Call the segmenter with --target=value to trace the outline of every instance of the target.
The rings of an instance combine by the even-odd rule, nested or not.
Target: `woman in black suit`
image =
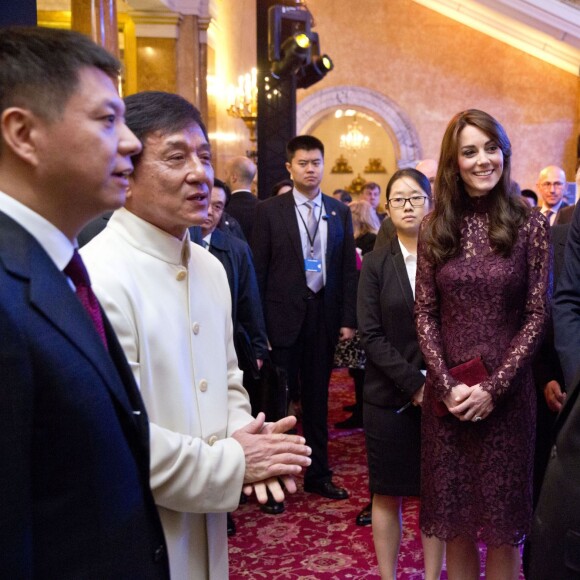
[[[420,424],[424,382],[424,364],[417,340],[413,316],[417,242],[419,225],[431,207],[431,189],[428,179],[416,169],[404,169],[396,172],[389,181],[386,192],[387,200],[386,209],[396,229],[396,235],[388,245],[368,254],[363,262],[358,293],[358,318],[361,341],[368,356],[364,389],[364,423],[370,478],[370,490],[373,495],[372,518],[373,538],[382,580],[395,579],[402,530],[401,507],[403,496],[418,496],[420,488]],[[425,558],[425,579],[438,579],[442,568],[443,544],[435,538],[422,536]]]

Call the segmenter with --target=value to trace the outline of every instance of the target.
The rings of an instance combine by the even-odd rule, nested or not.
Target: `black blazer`
[[[563,407],[555,422],[555,444],[552,448],[533,524],[530,575],[531,580],[570,580],[580,578],[580,477],[580,284],[580,210],[576,207],[567,240],[564,256],[564,263],[555,294],[554,318],[556,345],[565,377],[567,397]]]
[[[257,197],[253,195],[251,191],[240,190],[232,194],[231,198],[226,207],[227,213],[238,221],[247,241],[251,240],[253,230],[255,209],[260,202]]]
[[[107,353],[91,321],[62,274],[35,239],[11,219],[0,212],[0,455],[3,465],[0,475],[0,578],[124,579],[129,578],[159,579],[169,577],[164,536],[149,486],[149,430],[146,412],[126,360],[106,316],[104,320],[109,349]]]
[[[537,353],[532,366],[536,384],[539,390],[539,404],[547,408],[544,397],[543,388],[548,381],[556,380],[564,390],[565,383],[563,374],[559,359],[554,344],[554,334],[553,321],[551,321],[541,346]],[[550,230],[554,257],[554,287],[556,290],[563,263],[564,253],[570,223],[553,225]]]
[[[79,234],[77,237],[77,241],[80,248],[87,244],[103,230],[104,230],[113,212],[109,211],[88,223]]]
[[[580,484],[580,406],[580,371],[568,391],[567,398],[555,424],[556,441],[552,448],[540,497],[535,513],[531,538],[531,556],[529,580],[578,580],[580,576]]]
[[[553,313],[555,333],[555,342],[562,367],[567,387],[571,386],[580,369],[580,283],[580,211],[577,203],[573,219],[568,234],[566,247],[564,253],[564,262],[554,297]]]
[[[425,377],[419,370],[425,367],[417,339],[414,320],[414,300],[412,290],[397,237],[395,236],[388,245],[365,255],[362,266],[358,292],[358,328],[362,344],[367,356],[365,371],[364,401],[379,406],[401,406],[409,402],[412,396],[425,382]]]
[[[235,335],[241,332],[247,334],[254,354],[254,358],[264,359],[268,357],[268,344],[265,323],[262,311],[259,292],[251,252],[248,244],[237,238],[216,229],[212,234],[209,252],[221,262],[226,272],[232,297],[232,316]]]
[[[575,208],[575,205],[562,204],[562,205],[555,218],[553,226],[558,225],[569,224],[572,220]]]
[[[268,337],[273,347],[288,347],[294,344],[302,326],[307,307],[306,299],[309,294],[306,280],[300,234],[292,191],[263,201],[257,206],[252,247],[258,282],[262,299]],[[326,282],[324,290],[324,306],[327,330],[331,341],[337,340],[340,327],[356,328],[356,297],[357,277],[355,247],[350,209],[345,204],[323,194],[324,210],[328,228],[326,256]]]

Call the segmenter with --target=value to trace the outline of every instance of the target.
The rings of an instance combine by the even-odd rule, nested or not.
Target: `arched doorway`
[[[379,123],[392,140],[398,168],[413,166],[421,159],[422,151],[417,131],[404,111],[399,105],[381,93],[366,88],[351,86],[338,86],[319,91],[303,99],[297,106],[297,126],[298,134],[308,132],[325,117],[332,114],[339,108],[352,108],[369,114]]]
[[[404,111],[393,101],[384,95],[366,88],[347,86],[340,86],[319,91],[302,100],[297,107],[297,125],[298,133],[308,133],[319,137],[326,146],[326,165],[323,187],[327,194],[338,188],[348,189],[353,193],[359,190],[364,182],[373,181],[379,183],[384,198],[384,189],[391,174],[399,168],[414,166],[421,157],[422,152],[417,132]],[[366,135],[370,136],[370,144],[368,148],[358,152],[346,151],[339,147],[340,135],[345,132],[348,123],[352,123],[353,115],[356,115],[357,123]],[[340,163],[349,170],[337,172]]]

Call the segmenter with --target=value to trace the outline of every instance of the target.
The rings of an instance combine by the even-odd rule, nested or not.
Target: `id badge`
[[[319,273],[322,272],[322,267],[321,260],[317,259],[306,259],[304,260],[305,270],[307,272],[315,272]]]

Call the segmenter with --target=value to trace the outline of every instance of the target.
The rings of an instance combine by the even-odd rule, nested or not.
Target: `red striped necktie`
[[[80,255],[75,248],[72,258],[64,270],[64,273],[71,279],[75,286],[77,296],[92,320],[94,325],[106,348],[107,348],[107,343],[101,311],[96,297],[91,287],[90,278]]]

